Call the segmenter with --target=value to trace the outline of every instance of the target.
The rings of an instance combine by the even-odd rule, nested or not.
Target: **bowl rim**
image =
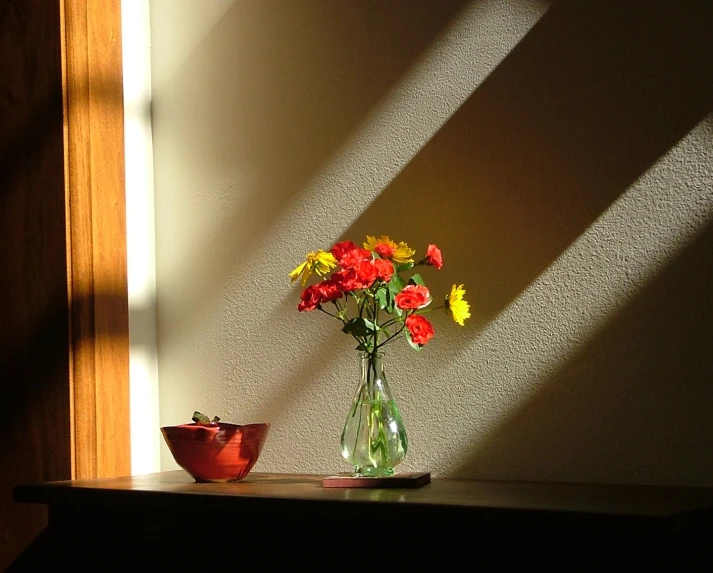
[[[188,429],[203,428],[207,430],[218,430],[224,428],[237,428],[237,429],[249,427],[270,427],[270,422],[256,422],[244,424],[238,424],[220,421],[216,423],[206,424],[201,424],[194,422],[182,424],[170,425],[160,427],[160,430],[173,429]]]

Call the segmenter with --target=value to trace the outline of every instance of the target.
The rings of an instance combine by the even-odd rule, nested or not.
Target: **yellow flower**
[[[456,286],[454,283],[450,294],[446,296],[445,305],[446,311],[453,319],[457,323],[463,327],[465,319],[472,317],[471,316],[469,303],[462,298],[465,293],[464,285]]]
[[[337,260],[333,255],[320,249],[315,252],[309,252],[306,256],[306,261],[294,269],[289,275],[291,282],[295,282],[301,275],[301,286],[304,287],[308,279],[313,272],[321,276],[326,274],[337,265]]]
[[[389,259],[398,264],[410,263],[414,261],[412,258],[416,251],[410,248],[405,242],[399,242],[398,244],[393,241],[386,235],[382,235],[381,237],[377,238],[371,236],[367,236],[367,240],[363,245],[364,248],[373,252],[377,252],[383,259]]]

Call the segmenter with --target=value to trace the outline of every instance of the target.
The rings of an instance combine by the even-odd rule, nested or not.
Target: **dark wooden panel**
[[[0,374],[3,418],[0,431],[0,571],[26,546],[46,523],[45,508],[19,505],[11,502],[12,485],[29,480],[70,478],[70,431],[67,288],[66,281],[65,205],[63,153],[61,51],[59,3],[43,0],[0,0],[0,197]]]
[[[127,292],[120,0],[0,0],[0,303],[0,385],[4,409],[0,435],[0,570],[4,570],[47,524],[47,508],[12,503],[12,486],[27,481],[122,475],[130,472],[128,368],[128,296]]]

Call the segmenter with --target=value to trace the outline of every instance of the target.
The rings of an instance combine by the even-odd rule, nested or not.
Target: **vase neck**
[[[376,383],[380,387],[386,384],[384,368],[383,353],[362,353],[360,363],[362,385],[363,384],[369,387]],[[373,391],[373,388],[368,391]]]
[[[379,369],[383,367],[384,357],[384,352],[377,352],[375,353],[361,353],[361,363],[365,366],[370,365]]]

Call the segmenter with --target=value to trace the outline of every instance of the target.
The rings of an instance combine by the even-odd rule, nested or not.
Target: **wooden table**
[[[199,571],[203,568],[248,567],[248,555],[264,566],[321,565],[336,567],[374,568],[374,563],[413,564],[470,564],[498,571],[509,565],[540,563],[576,572],[606,570],[613,563],[627,567],[668,563],[680,570],[685,562],[710,561],[713,517],[713,488],[541,483],[436,479],[417,489],[323,488],[321,475],[252,473],[240,483],[196,483],[182,470],[155,474],[111,479],[83,480],[18,485],[14,490],[14,501],[49,505],[49,526],[11,571],[34,570],[63,564],[82,571],[138,565]]]

